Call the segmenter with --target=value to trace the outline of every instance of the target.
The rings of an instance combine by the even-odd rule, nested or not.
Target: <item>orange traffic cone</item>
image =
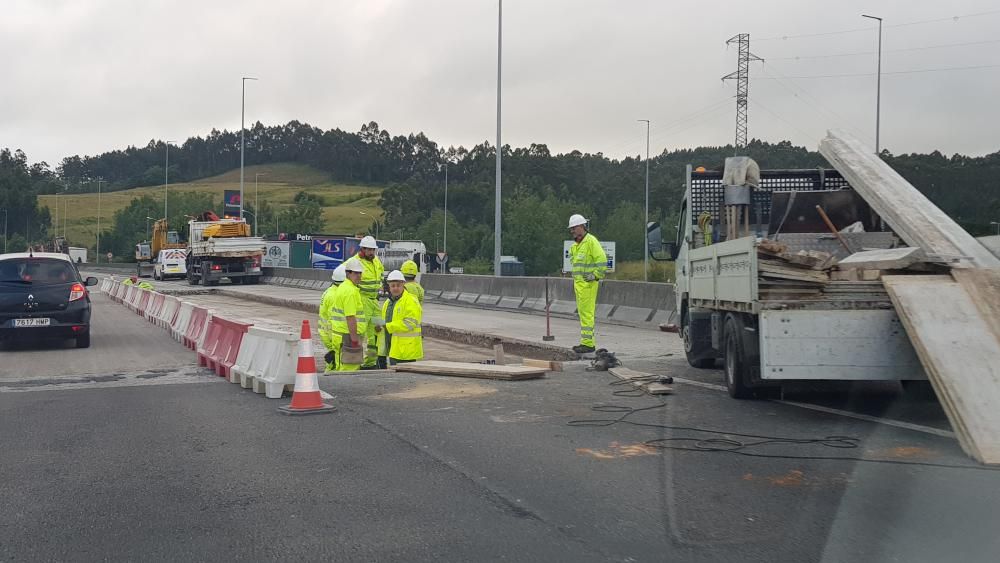
[[[310,329],[308,320],[303,320],[300,338],[297,371],[293,395],[290,405],[279,407],[280,412],[291,415],[328,413],[334,411],[335,407],[323,403],[319,388]]]

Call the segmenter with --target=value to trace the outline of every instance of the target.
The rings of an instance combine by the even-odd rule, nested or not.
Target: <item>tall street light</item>
[[[375,238],[378,239],[379,237],[379,222],[377,218],[372,215],[369,214],[364,211],[359,211],[359,213],[368,217],[371,217],[375,224],[376,229]]]
[[[494,276],[501,275],[501,197],[501,161],[502,153],[501,130],[501,81],[502,59],[502,0],[498,0],[498,23],[497,82],[497,126],[495,200],[495,220],[494,269]]]
[[[104,182],[100,179],[97,180],[98,186],[98,210],[97,225],[96,244],[95,261],[99,263],[100,255],[100,240],[101,218],[101,184]]]
[[[882,33],[882,18],[875,16],[862,14],[862,17],[878,21],[878,44],[877,67],[877,88],[876,111],[876,154],[880,154],[880,94],[881,72]]]
[[[244,175],[245,147],[245,127],[244,123],[245,115],[245,82],[248,80],[258,80],[254,77],[242,77],[241,116],[241,149],[240,180],[240,209],[239,218],[243,218]]]
[[[259,236],[257,220],[257,215],[260,211],[259,202],[258,179],[260,175],[267,175],[267,173],[255,173],[255,202],[254,200],[255,213],[253,214],[254,220],[254,232],[255,236]]]
[[[649,142],[650,120],[646,119],[640,119],[636,121],[647,123],[646,124],[647,133],[646,138],[646,155],[645,162],[646,166],[645,175],[645,206],[642,241],[643,249],[644,277],[644,281],[648,282],[648,245],[646,239],[646,229],[649,223]]]
[[[149,222],[150,220],[154,220],[154,218],[149,216],[146,216],[146,232],[147,236],[146,238],[147,242],[151,242],[150,239],[149,226]]]
[[[443,227],[444,237],[444,243],[443,252],[447,254],[447,240],[448,208],[448,164],[445,162],[444,169],[445,174],[444,193],[444,223]]]
[[[4,215],[4,253],[7,253],[7,245],[8,235],[7,237],[8,229],[8,212],[6,208],[3,209]]]
[[[165,173],[164,196],[164,219],[168,219],[168,210],[167,203],[168,199],[169,169],[169,145],[175,141],[166,140],[168,141],[164,141],[166,150],[165,163]]]

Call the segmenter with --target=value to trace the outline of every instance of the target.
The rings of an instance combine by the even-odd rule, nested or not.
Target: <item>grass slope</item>
[[[362,232],[370,226],[373,215],[381,219],[382,213],[377,204],[382,188],[356,185],[337,184],[330,182],[327,174],[308,166],[291,163],[274,164],[244,167],[244,189],[247,202],[252,205],[255,200],[254,177],[258,174],[259,197],[279,211],[292,205],[294,196],[300,191],[321,196],[326,204],[323,214],[326,233]],[[98,210],[98,194],[93,194],[47,195],[39,196],[39,205],[48,207],[53,218],[58,218],[58,231],[62,234],[65,214],[66,233],[71,245],[92,246],[96,238]],[[109,229],[115,211],[127,206],[133,199],[147,194],[157,201],[163,202],[164,188],[160,185],[100,194],[100,212],[102,229]],[[236,169],[217,176],[186,183],[170,184],[169,194],[184,192],[212,193],[220,209],[224,190],[238,190],[240,172]],[[273,231],[273,224],[268,231],[264,225],[260,225],[261,232],[267,234]]]

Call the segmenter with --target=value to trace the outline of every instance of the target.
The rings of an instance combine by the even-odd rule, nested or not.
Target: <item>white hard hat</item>
[[[389,273],[387,277],[387,281],[406,281],[401,271],[397,270],[393,270],[393,271]]]
[[[362,264],[356,258],[352,258],[344,263],[345,272],[363,272],[364,270]]]
[[[586,218],[579,214],[573,214],[569,219],[568,228],[572,228],[580,225],[584,225],[588,222]]]
[[[361,239],[360,246],[361,248],[376,249],[378,248],[375,238],[371,236],[366,236]]]
[[[344,263],[336,267],[332,273],[331,278],[333,282],[338,283],[342,283],[346,278],[346,269]]]

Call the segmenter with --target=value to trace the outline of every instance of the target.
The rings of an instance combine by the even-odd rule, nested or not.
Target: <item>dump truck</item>
[[[745,399],[792,381],[826,381],[883,380],[914,381],[913,387],[926,388],[926,375],[890,299],[878,278],[839,278],[821,263],[827,260],[834,262],[860,250],[897,248],[904,245],[836,169],[754,170],[753,185],[730,185],[724,171],[689,167],[674,240],[664,243],[659,225],[651,223],[647,229],[649,249],[653,259],[675,260],[675,319],[689,365],[710,369],[721,359],[730,396]]]
[[[156,265],[166,256],[175,257],[177,253],[162,252],[171,250],[182,251],[186,248],[186,244],[180,242],[177,231],[170,231],[167,219],[158,219],[153,223],[151,240],[139,242],[135,245],[136,275],[140,277],[156,276]]]
[[[221,279],[228,278],[232,284],[256,284],[260,282],[262,261],[265,245],[263,238],[249,236],[249,226],[244,219],[190,220],[186,264],[188,284],[211,286],[217,285]]]

